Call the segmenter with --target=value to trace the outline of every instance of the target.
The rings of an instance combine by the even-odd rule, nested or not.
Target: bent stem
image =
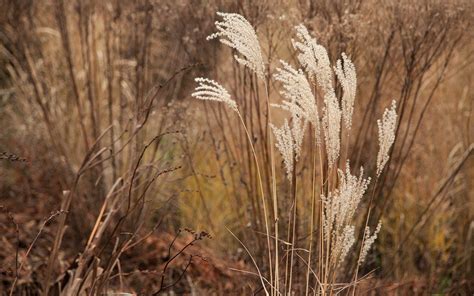
[[[293,218],[292,233],[291,254],[290,265],[289,282],[288,295],[291,295],[292,281],[293,272],[294,258],[294,251],[296,247],[295,245],[296,241],[296,229],[297,231],[296,225],[297,219],[296,221],[297,215],[297,197],[296,168],[294,166],[292,174],[293,174],[292,180],[293,178],[292,184],[293,182]],[[293,162],[296,163],[295,154],[294,152],[293,155]],[[290,226],[289,224],[289,228],[290,230]]]
[[[363,235],[360,248],[356,266],[356,269],[354,277],[354,282],[353,291],[352,295],[354,296],[356,291],[357,282],[358,274],[358,270],[361,263],[360,261],[361,257],[362,250],[364,245],[365,237],[365,229],[367,228],[371,211],[372,204],[375,193],[377,186],[379,177],[377,176],[372,192],[369,202],[368,209],[366,217],[365,225],[363,229]]]
[[[272,282],[272,270],[271,272],[272,262],[271,257],[272,257],[270,245],[270,234],[268,224],[268,218],[266,206],[265,197],[263,186],[262,178],[258,161],[256,153],[251,136],[239,111],[236,111],[245,131],[246,134],[249,141],[252,152],[253,157],[256,165],[259,187],[261,195],[264,214],[266,234],[267,239],[269,259],[270,269],[270,273],[271,277],[270,282]],[[264,286],[267,295],[269,294]]]
[[[275,287],[276,287],[274,295],[277,295],[279,290],[279,259],[278,244],[279,240],[278,213],[277,191],[276,184],[276,177],[274,155],[274,150],[273,135],[270,130],[270,126],[271,125],[267,124],[267,131],[269,139],[269,143],[270,149],[269,148],[270,156],[271,173],[272,185],[272,192],[273,204],[274,216],[275,238]],[[271,122],[271,114],[269,94],[269,89],[267,81],[264,81],[266,98],[268,116],[267,118],[268,122]],[[270,262],[270,274],[272,271],[271,260]],[[271,276],[272,279],[272,273]]]
[[[310,233],[309,248],[307,269],[306,276],[306,282],[305,295],[308,295],[309,289],[309,280],[310,272],[311,258],[313,239],[314,226],[315,204],[315,198],[316,198],[315,194],[316,172],[316,154],[314,150],[312,150],[313,166],[312,175],[312,179],[311,202],[311,212]],[[311,141],[311,148],[313,145],[313,141]]]

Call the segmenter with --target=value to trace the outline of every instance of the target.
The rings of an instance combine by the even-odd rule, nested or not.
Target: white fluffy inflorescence
[[[291,184],[292,179],[291,178],[295,163],[294,163],[298,158],[301,152],[301,147],[303,140],[304,133],[308,123],[297,116],[293,116],[292,121],[291,128],[286,118],[283,125],[279,128],[270,123],[270,126],[275,136],[276,140],[276,146],[282,156],[284,163],[287,177]]]
[[[322,196],[324,206],[323,217],[323,228],[325,239],[334,243],[334,247],[333,258],[334,262],[341,262],[355,241],[353,225],[351,225],[356,211],[362,198],[366,191],[370,182],[370,178],[363,179],[363,168],[361,168],[359,177],[351,174],[349,163],[346,163],[346,171],[338,170],[340,183],[338,188],[328,194],[328,196]]]
[[[297,70],[285,62],[281,61],[283,67],[275,69],[277,72],[274,76],[276,80],[281,82],[283,86],[281,93],[285,99],[283,100],[283,104],[277,106],[289,111],[292,115],[293,119],[298,118],[302,118],[304,121],[312,124],[315,130],[315,134],[317,143],[320,144],[320,126],[317,106],[312,92],[311,87],[302,70]]]
[[[364,262],[369,250],[375,241],[379,232],[381,228],[381,222],[380,220],[373,234],[371,236],[369,227],[366,227],[364,236],[365,238],[364,243],[362,247],[359,261],[359,265],[363,263]]]
[[[343,232],[341,236],[338,237],[335,246],[334,252],[336,256],[335,260],[338,260],[337,263],[340,264],[343,262],[347,255],[349,251],[355,242],[355,226],[353,225],[346,225]]]
[[[195,91],[192,96],[202,100],[208,100],[222,102],[226,104],[231,109],[238,112],[237,103],[233,100],[232,100],[230,95],[226,89],[222,86],[213,80],[205,78],[195,78],[195,81],[200,84],[195,88]]]
[[[328,164],[331,168],[335,164],[339,156],[340,148],[340,138],[341,116],[341,112],[337,98],[333,91],[325,95],[324,105],[323,112],[323,128],[325,139],[327,156],[328,160]]]
[[[332,167],[339,157],[340,147],[340,136],[341,114],[340,106],[333,87],[333,71],[331,67],[329,57],[325,48],[317,43],[316,39],[312,38],[305,26],[301,24],[295,27],[299,41],[292,41],[295,49],[299,51],[298,58],[299,62],[303,65],[311,79],[316,78],[317,82],[323,93],[324,97],[324,104],[322,121],[328,159],[329,166]]]
[[[252,26],[243,16],[235,13],[229,13],[217,12],[217,15],[223,18],[222,22],[217,21],[215,22],[218,32],[214,33],[207,37],[207,41],[218,38],[220,42],[236,50],[241,56],[234,55],[237,62],[249,68],[256,73],[259,78],[263,79],[265,76],[265,69],[261,49],[255,29]]]
[[[307,127],[307,121],[302,119],[301,117],[295,115],[293,116],[292,117],[292,125],[291,129],[293,138],[295,155],[295,158],[297,161],[301,153],[301,147],[303,142],[305,131]]]
[[[316,39],[312,38],[307,29],[303,24],[301,24],[295,27],[297,36],[299,41],[292,40],[293,47],[299,51],[298,58],[299,61],[303,66],[311,79],[317,79],[319,85],[325,93],[334,87],[332,85],[333,80],[331,67],[329,57],[325,48],[317,43]]]
[[[357,85],[357,81],[356,70],[354,65],[351,60],[347,57],[345,53],[342,53],[342,62],[340,58],[336,64],[334,70],[341,85],[343,90],[342,105],[342,116],[346,129],[351,129],[352,123],[352,117]]]
[[[395,138],[395,133],[397,120],[396,105],[396,101],[393,99],[392,104],[390,109],[385,109],[383,116],[381,120],[377,120],[378,129],[379,147],[379,151],[377,157],[377,178],[383,170],[383,169],[389,158],[389,153],[390,149],[394,142]]]
[[[293,170],[294,164],[294,155],[295,151],[294,146],[295,142],[293,138],[292,132],[289,125],[287,120],[285,119],[284,123],[280,129],[272,124],[270,124],[276,139],[276,146],[281,154],[283,159],[286,170],[287,177],[291,183],[291,175]]]

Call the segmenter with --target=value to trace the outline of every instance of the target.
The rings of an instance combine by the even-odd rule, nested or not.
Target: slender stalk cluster
[[[209,100],[213,101],[222,102],[226,104],[230,108],[235,111],[238,111],[237,105],[235,101],[231,99],[231,96],[225,88],[215,81],[210,79],[204,78],[195,78],[195,81],[200,84],[196,88],[194,93],[192,93],[192,96],[202,100]]]
[[[391,109],[385,109],[382,119],[377,121],[378,128],[379,150],[377,157],[377,176],[380,176],[389,158],[389,153],[390,149],[394,142],[395,138],[396,124],[397,120],[396,105],[396,101],[392,101]]]
[[[265,77],[265,69],[261,49],[255,29],[252,26],[243,16],[235,13],[229,13],[217,12],[217,15],[223,18],[222,22],[217,21],[215,22],[218,32],[214,33],[207,37],[207,41],[218,38],[220,42],[234,49],[241,54],[239,55],[233,55],[237,62],[247,67],[257,74],[258,77],[262,79]]]
[[[282,156],[287,178],[291,184],[296,176],[295,170],[296,162],[300,156],[306,128],[309,124],[314,127],[316,139],[313,147],[319,149],[321,182],[319,186],[320,193],[319,222],[315,221],[317,205],[316,156],[313,155],[312,193],[311,226],[309,244],[308,267],[306,281],[306,292],[309,292],[309,284],[312,246],[317,246],[318,264],[316,279],[320,286],[319,290],[321,294],[331,293],[332,285],[337,280],[342,264],[356,242],[356,212],[369,186],[370,178],[364,176],[364,171],[361,166],[359,175],[352,174],[348,159],[344,170],[338,169],[341,143],[341,124],[344,123],[348,143],[352,121],[357,83],[356,69],[351,60],[344,53],[332,68],[327,51],[312,38],[304,25],[298,25],[296,29],[297,41],[293,41],[302,69],[297,69],[282,60],[273,77],[281,84],[282,103],[275,106],[290,112],[290,117],[285,119],[281,128],[268,123],[276,139],[276,147]],[[272,235],[270,231],[262,176],[260,172],[258,155],[253,144],[252,129],[248,129],[236,103],[226,89],[213,80],[197,77],[198,86],[192,96],[199,99],[223,102],[238,114],[249,141],[255,163],[262,202],[267,239],[270,292],[274,295],[280,294],[280,273],[278,268],[279,256],[277,251],[280,246],[277,231],[275,235],[276,241],[273,251],[269,239]],[[254,71],[261,78],[265,77],[264,64],[259,43],[254,28],[239,14],[217,13],[225,20],[216,23],[218,32],[211,35],[207,39],[216,39],[236,50],[240,55],[234,57],[238,62]],[[389,158],[389,151],[394,142],[397,116],[395,100],[390,109],[385,110],[382,119],[378,121],[380,149],[377,158],[377,179]],[[288,258],[285,271],[285,294],[292,294],[294,251],[297,247],[298,203],[298,188],[295,182],[292,187],[292,195],[294,199],[294,208],[288,219],[288,238],[293,246]],[[380,222],[371,235],[369,227],[362,228],[364,235],[362,240],[358,265],[364,261],[380,230],[381,226]],[[343,91],[342,98],[338,98],[334,89],[334,73],[340,83]],[[317,94],[322,94],[322,116],[320,119]],[[319,234],[319,244],[313,243],[313,232]],[[274,205],[277,210],[279,205],[274,187]],[[259,271],[260,278],[266,294],[270,295],[266,289],[262,276]],[[269,169],[276,170],[272,156]],[[275,252],[275,266],[272,262],[272,251]],[[279,219],[275,218],[275,230]],[[369,206],[367,218],[371,215]],[[324,146],[323,142],[321,133],[324,133]],[[268,143],[273,146],[272,139]],[[321,153],[325,147],[326,153]]]

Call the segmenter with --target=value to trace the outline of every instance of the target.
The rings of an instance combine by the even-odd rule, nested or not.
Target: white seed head
[[[291,183],[291,178],[294,165],[294,142],[291,130],[287,120],[285,119],[284,123],[280,129],[272,124],[270,126],[275,136],[276,140],[276,146],[282,156],[286,170],[287,177]]]
[[[213,80],[205,78],[195,78],[195,81],[200,84],[195,88],[195,92],[190,96],[203,100],[208,100],[221,102],[225,103],[228,107],[237,112],[238,112],[236,101],[232,100],[230,95],[226,89],[222,86]]]
[[[337,242],[335,246],[340,248],[338,259],[339,259],[339,264],[343,262],[347,255],[351,247],[354,245],[355,241],[355,227],[352,225],[346,225],[343,232],[341,236],[341,240],[338,244]]]
[[[340,143],[340,135],[341,113],[338,101],[335,94],[333,83],[333,72],[330,64],[330,60],[326,49],[317,43],[316,39],[311,37],[307,29],[304,25],[301,24],[295,27],[298,41],[292,40],[294,48],[299,51],[298,58],[299,61],[305,69],[311,79],[315,78],[324,95],[323,122],[322,128],[324,133],[329,166],[333,165],[339,157]]]
[[[345,172],[338,170],[339,178],[340,183],[338,193],[339,193],[338,206],[337,212],[339,216],[336,222],[337,227],[340,228],[344,225],[350,223],[354,216],[355,212],[359,205],[367,189],[371,179],[369,177],[365,179],[363,177],[364,171],[363,167],[360,168],[360,172],[359,177],[351,174],[349,162],[347,162]]]
[[[293,119],[298,118],[302,118],[305,125],[307,121],[312,124],[315,130],[316,140],[319,145],[320,143],[320,123],[317,106],[309,83],[302,70],[297,70],[285,62],[281,60],[282,68],[277,68],[274,76],[276,80],[282,82],[283,89],[280,93],[283,95],[284,99],[282,104],[277,106],[287,110],[292,114]]]
[[[383,169],[389,158],[389,153],[390,149],[394,142],[395,138],[395,133],[397,120],[396,105],[396,101],[393,99],[392,104],[390,109],[385,109],[383,116],[381,120],[377,120],[378,130],[379,149],[377,157],[377,178],[382,173]]]
[[[299,51],[298,58],[299,62],[305,69],[311,79],[317,79],[319,85],[325,93],[329,90],[333,88],[332,84],[333,82],[332,71],[328,54],[326,50],[323,46],[318,44],[315,38],[312,38],[307,29],[303,24],[301,24],[295,27],[297,36],[299,40],[298,41],[292,40],[293,47]]]
[[[351,60],[347,57],[345,53],[342,53],[342,62],[340,58],[336,64],[334,70],[341,85],[343,90],[342,105],[342,113],[343,121],[347,130],[351,129],[352,123],[352,117],[355,98],[356,93],[357,81],[356,70],[354,65]]]
[[[376,228],[372,235],[370,235],[370,231],[369,227],[365,227],[365,235],[364,233],[365,239],[362,248],[360,257],[359,262],[359,264],[362,264],[365,260],[369,250],[374,243],[381,228],[381,222],[380,220]]]
[[[294,163],[298,158],[301,152],[301,148],[303,140],[303,136],[306,128],[307,122],[297,116],[292,118],[291,128],[288,122],[285,118],[284,124],[279,128],[270,123],[270,126],[275,136],[276,140],[276,146],[282,156],[284,163],[288,180],[291,182],[292,180],[292,174],[294,167]]]
[[[340,150],[340,140],[341,118],[341,112],[338,101],[333,91],[325,94],[323,113],[323,128],[325,139],[327,156],[328,160],[328,164],[331,168],[335,164],[339,156]]]
[[[259,78],[263,79],[265,76],[265,69],[261,49],[255,29],[252,26],[243,16],[235,13],[229,13],[217,12],[217,15],[223,18],[222,22],[217,21],[215,22],[218,32],[214,33],[207,37],[207,41],[218,38],[220,42],[234,49],[239,52],[240,56],[236,55],[234,57],[238,63],[249,68],[256,73]]]
[[[325,239],[333,242],[333,258],[334,262],[342,262],[353,244],[355,239],[354,234],[354,227],[352,223],[354,219],[355,213],[367,189],[370,182],[370,178],[363,178],[363,168],[360,169],[360,176],[351,175],[349,162],[347,163],[345,171],[338,170],[339,182],[339,187],[332,191],[326,196],[322,195],[323,205],[323,229]]]
[[[297,116],[293,116],[292,119],[292,126],[291,130],[293,138],[294,143],[294,147],[296,159],[297,161],[301,153],[301,149],[304,137],[305,131],[307,127],[308,121],[304,120]]]

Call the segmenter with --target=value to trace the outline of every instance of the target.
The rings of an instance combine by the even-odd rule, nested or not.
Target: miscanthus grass
[[[218,12],[217,15],[223,18],[223,21],[216,21],[215,24],[218,32],[212,34],[207,37],[207,40],[218,39],[222,43],[234,49],[238,52],[238,55],[234,55],[234,57],[237,62],[250,69],[262,79],[265,75],[265,68],[261,50],[257,35],[251,24],[241,15],[234,13],[226,13]]]
[[[269,93],[265,77],[273,78],[280,87],[281,102],[267,96],[267,107],[279,108],[289,113],[280,126],[272,122],[269,108],[266,128],[272,131],[275,141],[272,136],[264,138],[270,146],[274,145],[281,156],[284,169],[282,173],[291,188],[292,209],[288,213],[286,222],[279,221],[281,209],[286,193],[276,190],[276,177],[264,178],[260,164],[271,167],[271,172],[275,172],[277,164],[273,157],[260,159],[255,147],[253,130],[248,128],[238,105],[224,86],[213,80],[205,78],[196,78],[197,86],[192,96],[199,99],[223,103],[236,114],[247,136],[256,169],[265,225],[268,261],[264,268],[257,268],[262,288],[266,295],[291,295],[298,292],[296,282],[303,278],[298,287],[304,286],[304,294],[332,294],[340,290],[339,279],[348,276],[342,274],[350,253],[358,254],[352,286],[357,283],[358,268],[365,260],[381,229],[380,221],[372,232],[367,224],[370,213],[371,197],[364,225],[358,225],[356,217],[364,215],[364,210],[360,208],[372,180],[361,166],[356,174],[350,164],[348,155],[341,156],[341,143],[348,145],[356,97],[357,77],[355,65],[344,52],[333,67],[326,49],[312,36],[304,25],[295,26],[296,39],[292,41],[300,68],[281,60],[273,75],[267,76],[264,59],[256,31],[243,16],[233,13],[216,13],[224,20],[216,22],[217,32],[210,35],[207,40],[217,39],[235,51],[234,59],[256,76],[265,86],[266,93]],[[313,189],[311,193],[311,217],[306,217],[311,222],[308,230],[304,277],[296,275],[302,271],[296,269],[297,255],[301,260],[303,256],[296,252],[298,236],[298,222],[305,218],[298,216],[306,213],[297,209],[299,184],[304,176],[296,173],[298,162],[306,152],[313,156],[311,182]],[[397,117],[395,100],[377,122],[379,133],[379,150],[377,158],[373,160],[376,165],[375,183],[380,176],[389,158],[391,147],[394,143]],[[302,149],[309,129],[311,133],[310,151]],[[278,231],[279,227],[287,228],[287,241],[280,237]],[[342,93],[339,99],[335,91],[336,81],[342,87]],[[273,199],[270,199],[263,182],[271,182],[270,189]],[[279,249],[286,246],[287,250],[284,259],[280,257]],[[358,230],[363,232],[362,241],[357,244]],[[266,210],[272,201],[274,209],[272,215]],[[286,267],[281,270],[278,263],[286,259]],[[319,156],[318,166],[315,157],[316,150]],[[276,222],[270,227],[270,218]],[[269,238],[275,238],[275,243],[271,243]],[[356,245],[361,245],[358,251],[354,249]],[[348,133],[341,133],[342,127]],[[271,163],[265,163],[269,158]],[[339,168],[341,162],[344,166]]]

